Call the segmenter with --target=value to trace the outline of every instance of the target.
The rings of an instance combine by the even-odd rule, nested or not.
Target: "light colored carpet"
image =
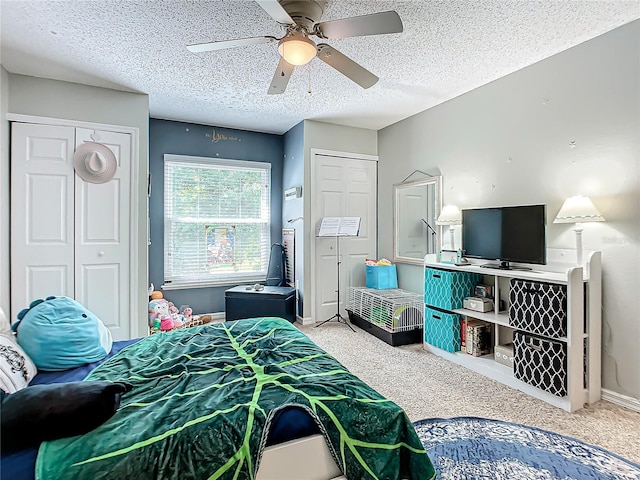
[[[605,401],[599,402],[572,414],[548,404],[423,350],[421,344],[393,347],[355,326],[355,334],[346,325],[330,322],[320,327],[296,325],[316,343],[336,358],[353,373],[386,397],[392,400],[404,409],[412,421],[430,418],[447,418],[461,416],[472,416],[497,419],[541,428],[579,439],[606,449],[640,465],[640,414]]]

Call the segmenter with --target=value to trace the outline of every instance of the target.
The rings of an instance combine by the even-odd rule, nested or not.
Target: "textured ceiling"
[[[322,21],[396,9],[404,24],[404,33],[325,41],[380,77],[380,81],[366,91],[318,59],[295,69],[284,95],[270,95],[266,93],[279,59],[275,43],[195,54],[186,50],[186,44],[265,35],[280,37],[284,30],[253,0],[196,1],[192,0],[142,1],[138,0],[64,1],[24,1],[0,0],[2,64],[9,72],[145,93],[149,95],[151,117],[282,134],[305,118],[377,130],[639,18],[640,1],[595,0],[533,1],[490,0],[400,1],[375,1],[329,0]]]

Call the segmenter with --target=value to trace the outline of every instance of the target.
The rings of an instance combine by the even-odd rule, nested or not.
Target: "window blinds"
[[[164,285],[183,286],[218,285],[247,282],[264,281],[267,272],[270,242],[270,211],[271,165],[267,163],[211,158],[165,155],[164,178]]]

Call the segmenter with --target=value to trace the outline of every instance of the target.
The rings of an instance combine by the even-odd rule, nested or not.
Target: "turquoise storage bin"
[[[393,289],[398,288],[396,265],[386,266],[372,266],[366,265],[366,287],[376,289]]]
[[[450,310],[462,308],[464,298],[473,295],[475,285],[481,283],[482,275],[469,272],[441,270],[433,268],[425,268],[425,277],[424,300],[425,304],[434,307]]]
[[[449,352],[455,352],[460,351],[461,346],[460,325],[461,316],[457,314],[445,312],[426,307],[425,312],[424,337],[425,342],[436,347]]]

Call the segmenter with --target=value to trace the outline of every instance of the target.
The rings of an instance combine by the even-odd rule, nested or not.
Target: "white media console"
[[[462,352],[449,352],[424,342],[424,348],[438,355],[570,412],[581,409],[584,405],[599,401],[601,397],[601,252],[586,252],[584,266],[576,265],[575,251],[559,249],[547,249],[547,265],[528,265],[532,270],[507,270],[481,267],[489,261],[472,260],[466,265],[447,264],[438,262],[435,255],[426,255],[424,261],[425,272],[431,272],[435,269],[447,272],[467,272],[482,275],[482,284],[494,286],[494,311],[482,312],[460,308],[441,310],[444,315],[453,314],[481,320],[493,324],[493,345],[502,345],[513,342],[514,332],[518,331],[524,334],[536,334],[542,341],[547,340],[533,329],[515,328],[509,319],[509,291],[512,279],[522,280],[547,287],[555,285],[566,286],[566,317],[566,335],[547,339],[560,345],[566,354],[566,395],[560,396],[548,392],[516,377],[513,368],[497,362],[493,354],[476,357]],[[499,310],[499,300],[503,300],[505,309]],[[429,306],[430,298],[425,294],[425,306]]]

